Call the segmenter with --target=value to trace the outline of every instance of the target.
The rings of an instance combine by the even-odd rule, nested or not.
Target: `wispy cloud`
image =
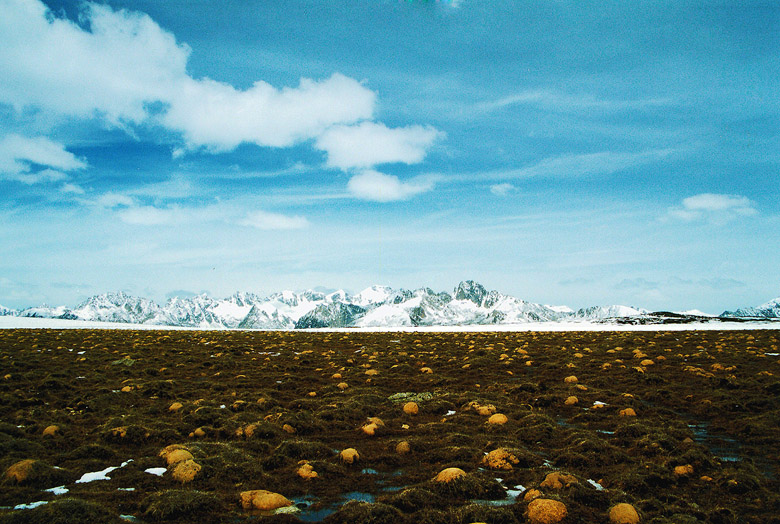
[[[498,99],[475,104],[474,108],[478,111],[487,112],[518,105],[532,105],[542,107],[547,110],[563,112],[578,110],[592,110],[611,111],[634,110],[667,106],[673,103],[670,99],[656,98],[629,100],[606,99],[587,94],[573,95],[550,90],[539,89],[541,90],[528,90]]]
[[[448,176],[447,180],[455,182],[466,182],[476,180],[508,180],[538,177],[572,178],[588,176],[607,175],[662,160],[676,153],[677,149],[651,149],[642,151],[628,152],[621,152],[605,151],[593,153],[561,155],[546,158],[529,165],[515,169],[497,170]]]
[[[10,134],[0,138],[0,176],[30,185],[45,182],[54,182],[66,180],[71,177],[66,172],[87,168],[87,163],[67,150],[64,145],[44,137],[26,137],[14,134]]]
[[[308,220],[304,217],[296,215],[292,216],[264,211],[258,210],[247,214],[245,218],[239,221],[237,224],[263,230],[279,230],[302,229],[309,226]]]
[[[690,222],[705,220],[713,222],[725,222],[740,217],[756,216],[759,212],[752,201],[745,196],[726,194],[703,193],[683,199],[681,205],[668,209],[667,218]]]

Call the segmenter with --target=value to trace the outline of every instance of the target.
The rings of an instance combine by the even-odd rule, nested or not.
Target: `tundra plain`
[[[0,523],[65,522],[186,522],[473,523],[559,522],[748,523],[780,522],[780,333],[774,330],[621,332],[307,332],[8,329],[0,331]]]

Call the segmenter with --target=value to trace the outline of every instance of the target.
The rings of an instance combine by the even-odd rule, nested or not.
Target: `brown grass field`
[[[0,523],[197,522],[461,523],[633,523],[780,523],[780,331],[496,333],[428,333],[58,330],[1,330],[0,341]],[[103,480],[79,482],[84,474],[110,469]],[[445,468],[460,468],[448,482],[433,480]],[[350,447],[358,452],[351,464],[341,452]],[[281,501],[282,510],[264,509],[266,501]],[[282,495],[261,497],[251,490],[267,490]],[[12,508],[46,500],[33,510]],[[45,490],[63,485],[61,494]],[[157,467],[160,476],[145,471]]]

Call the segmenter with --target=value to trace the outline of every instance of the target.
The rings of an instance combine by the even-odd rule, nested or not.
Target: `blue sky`
[[[205,2],[0,0],[0,206],[0,305],[74,304],[93,294],[117,289],[162,301],[170,295],[205,292],[224,297],[239,289],[261,293],[321,286],[357,291],[373,284],[446,290],[466,278],[530,301],[575,307],[619,303],[654,309],[698,309],[715,313],[780,297],[780,10],[771,2],[394,1],[239,1]]]

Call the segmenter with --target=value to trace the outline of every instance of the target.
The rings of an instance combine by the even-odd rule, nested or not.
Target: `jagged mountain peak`
[[[455,300],[468,300],[478,305],[481,305],[488,292],[482,285],[472,280],[466,280],[459,283],[454,290],[454,294],[453,295]]]

